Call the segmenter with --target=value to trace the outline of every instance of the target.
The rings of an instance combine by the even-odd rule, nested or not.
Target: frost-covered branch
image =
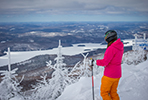
[[[3,76],[2,79],[1,83],[0,84],[0,90],[4,90],[2,91],[0,91],[0,99],[3,100],[7,100],[16,96],[18,96],[22,97],[22,100],[23,100],[23,96],[21,95],[21,91],[22,87],[19,86],[22,81],[24,77],[24,75],[22,78],[20,82],[17,80],[16,76],[18,76],[18,74],[16,74],[16,70],[17,72],[18,68],[16,68],[12,70],[11,69],[10,58],[11,60],[10,55],[10,48],[8,48],[8,55],[9,53],[8,57],[9,55],[8,60],[8,70],[2,71],[0,71],[1,75]]]

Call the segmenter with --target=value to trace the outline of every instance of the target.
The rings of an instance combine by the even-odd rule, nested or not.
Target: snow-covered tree
[[[0,71],[2,78],[2,80],[0,84],[0,91],[1,89],[0,94],[0,100],[8,100],[15,97],[21,98],[21,100],[24,100],[24,98],[22,94],[21,95],[21,91],[22,87],[20,86],[19,86],[22,81],[24,77],[24,75],[22,78],[20,82],[17,80],[16,76],[18,76],[18,74],[16,74],[16,70],[17,72],[18,68],[16,68],[12,70],[11,71],[10,56],[10,48],[8,48],[8,58],[9,56],[8,61],[8,70],[6,70]]]
[[[138,49],[131,51],[127,51],[129,52],[124,53],[123,58],[123,62],[130,65],[131,64],[137,65],[138,64],[146,60],[147,58],[147,52],[144,50],[142,50],[144,49],[139,46],[137,46]]]
[[[51,94],[52,100],[56,100],[54,99],[57,98],[60,94],[61,96],[61,94],[64,90],[64,89],[66,86],[67,85],[71,82],[68,81],[70,80],[68,76],[68,68],[67,70],[66,65],[67,64],[63,63],[64,56],[63,58],[61,50],[62,49],[61,42],[59,39],[59,43],[57,57],[54,59],[56,63],[53,65],[51,65],[52,62],[51,61],[47,62],[47,67],[48,65],[50,69],[51,68],[55,71],[52,73],[52,77],[49,82],[50,86],[50,90],[53,92]]]
[[[47,74],[43,75],[45,76],[41,76],[41,80],[36,80],[40,83],[37,83],[37,85],[33,85],[34,90],[33,91],[35,92],[32,92],[31,97],[27,97],[27,100],[50,100],[52,91],[51,90],[50,83],[49,85],[49,80],[47,78]]]
[[[42,79],[37,81],[40,83],[36,83],[38,84],[33,86],[34,88],[33,92],[30,97],[28,95],[27,99],[30,100],[55,100],[64,90],[65,86],[71,83],[70,80],[70,78],[68,76],[68,70],[65,63],[63,63],[64,57],[62,55],[61,48],[62,50],[61,42],[59,39],[59,43],[57,57],[53,60],[55,60],[55,64],[53,65],[52,66],[52,62],[50,59],[47,63],[46,61],[48,68],[49,68],[54,70],[52,74],[52,78],[51,79],[47,79],[47,74],[46,74],[43,76],[41,76]]]
[[[92,76],[91,75],[91,71],[89,70],[91,70],[89,66],[90,64],[90,60],[87,58],[88,54],[88,52],[85,56],[83,53],[81,53],[84,58],[82,62],[80,61],[77,63],[69,74],[69,76],[77,76],[77,80],[78,79],[83,76],[86,77]]]

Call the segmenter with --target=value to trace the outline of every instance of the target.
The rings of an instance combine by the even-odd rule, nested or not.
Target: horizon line
[[[148,22],[148,21],[23,21],[25,22],[22,21],[18,22],[20,21],[9,22],[5,21],[7,22],[0,22],[1,23],[43,23],[56,22]]]

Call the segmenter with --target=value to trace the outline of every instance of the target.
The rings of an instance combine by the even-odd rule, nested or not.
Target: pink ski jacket
[[[122,57],[124,52],[124,46],[120,39],[118,39],[108,47],[105,52],[104,57],[104,58],[100,60],[96,60],[96,64],[99,66],[103,66],[105,67],[104,71],[104,75],[111,78],[120,78],[122,73],[121,68]]]

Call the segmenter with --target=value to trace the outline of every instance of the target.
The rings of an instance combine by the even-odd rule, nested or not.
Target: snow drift
[[[148,84],[147,86],[148,80],[148,60],[145,61],[137,65],[132,65],[122,64],[123,74],[122,78],[120,80],[118,90],[119,95],[121,100],[147,100]],[[92,100],[91,82],[91,77],[81,77],[81,78],[78,82],[66,87],[64,91],[60,97],[56,100]],[[102,67],[100,69],[100,73],[98,75],[94,76],[95,86],[95,100],[101,100],[100,94],[100,90],[101,78],[103,74],[103,71],[101,71]]]

